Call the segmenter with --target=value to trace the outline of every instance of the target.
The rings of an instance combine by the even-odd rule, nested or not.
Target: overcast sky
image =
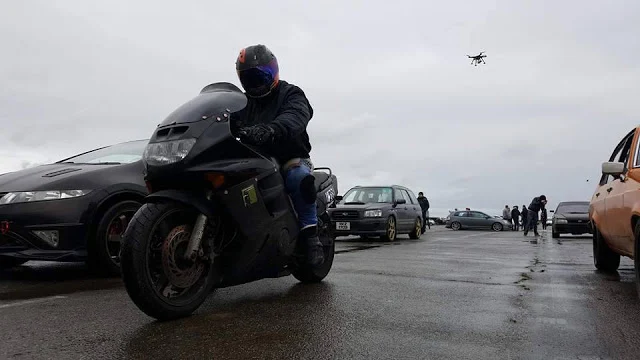
[[[338,176],[341,194],[354,185],[401,184],[425,193],[432,203],[432,215],[445,214],[447,209],[470,207],[498,214],[505,204],[528,204],[534,196],[545,193],[554,207],[558,200],[590,200],[601,166],[620,139],[640,122],[640,29],[638,1],[372,1],[134,1],[23,1],[4,2],[0,16],[0,124],[0,172],[14,171],[40,163],[54,161],[96,147],[129,140],[147,138],[163,118],[209,83],[225,80],[240,85],[235,74],[234,61],[241,47],[264,42],[278,57],[282,78],[304,89],[316,113],[309,126],[315,166],[330,166]],[[471,66],[466,55],[487,51],[486,65]]]

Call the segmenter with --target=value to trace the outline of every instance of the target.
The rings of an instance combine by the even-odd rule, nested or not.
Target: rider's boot
[[[322,264],[324,261],[324,253],[323,246],[319,239],[317,232],[317,226],[311,226],[305,228],[301,230],[299,236],[299,240],[301,244],[306,251],[306,259],[308,264],[312,266],[316,266]]]

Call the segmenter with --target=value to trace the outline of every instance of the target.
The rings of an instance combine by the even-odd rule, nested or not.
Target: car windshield
[[[98,149],[60,161],[60,163],[98,164],[125,164],[134,162],[139,160],[142,158],[144,150],[148,142],[149,141],[143,140],[138,141],[133,141],[114,145]]]
[[[582,203],[578,204],[560,204],[557,210],[557,213],[580,214],[587,214],[589,211],[589,204],[587,203]]]
[[[391,203],[393,199],[392,198],[392,188],[388,187],[366,187],[364,188],[357,188],[349,190],[345,195],[343,201],[344,204],[353,204],[380,203]]]

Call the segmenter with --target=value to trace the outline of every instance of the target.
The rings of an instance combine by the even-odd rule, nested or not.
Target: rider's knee
[[[311,204],[316,202],[317,196],[317,192],[315,184],[315,177],[312,175],[307,175],[300,181],[300,193],[302,198],[306,203]]]

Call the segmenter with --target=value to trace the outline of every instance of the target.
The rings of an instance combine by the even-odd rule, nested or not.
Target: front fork
[[[195,224],[191,233],[189,241],[184,256],[187,260],[195,261],[197,257],[204,255],[201,249],[201,244],[205,228],[207,224],[208,219],[206,215],[200,213],[197,218]],[[212,194],[211,190],[207,194],[207,199],[211,201]]]

